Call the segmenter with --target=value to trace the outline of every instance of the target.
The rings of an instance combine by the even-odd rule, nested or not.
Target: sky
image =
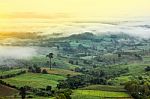
[[[150,16],[150,0],[0,0],[0,31],[24,31],[28,29],[33,30],[40,29],[38,28],[48,27],[46,26],[71,21],[102,21],[115,18],[121,18],[126,19],[130,17],[134,18],[135,17],[146,17]]]
[[[145,16],[150,15],[150,1],[148,0],[0,0],[0,10],[1,18],[3,17],[16,18],[20,17],[23,18],[32,18],[30,17],[46,18],[49,16],[57,17],[58,16],[63,16],[90,17],[106,17],[111,16],[109,17],[128,16]]]

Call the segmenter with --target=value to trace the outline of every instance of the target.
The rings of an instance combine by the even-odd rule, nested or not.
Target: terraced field
[[[14,77],[2,80],[5,81],[7,83],[12,84],[10,85],[14,85],[18,87],[26,86],[30,86],[34,88],[44,88],[49,85],[53,86],[51,87],[56,87],[57,83],[58,85],[58,80],[63,80],[66,78],[63,76],[49,74],[45,74],[31,73],[27,73],[25,74],[24,74]]]

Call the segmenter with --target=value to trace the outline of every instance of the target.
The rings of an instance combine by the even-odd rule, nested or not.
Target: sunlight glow
[[[10,27],[14,29],[13,27],[17,27],[23,26],[21,27],[27,26],[31,26],[36,23],[39,27],[39,23],[44,22],[48,22],[52,24],[57,22],[58,23],[66,21],[76,21],[80,20],[81,21],[86,20],[84,21],[95,20],[101,20],[114,17],[122,17],[124,18],[133,17],[150,16],[150,0],[0,0],[0,31],[5,31],[10,29]],[[33,21],[31,23],[30,19],[31,20]],[[23,24],[28,23],[25,25]]]

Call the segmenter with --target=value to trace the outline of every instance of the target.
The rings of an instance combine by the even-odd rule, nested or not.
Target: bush
[[[41,68],[40,67],[36,67],[38,66],[34,64],[34,65],[29,67],[28,70],[28,72],[37,73],[41,73]]]
[[[74,61],[73,60],[69,60],[70,65],[71,64],[74,64]]]
[[[67,99],[65,95],[62,93],[60,94],[59,94],[54,98],[59,99]]]
[[[34,98],[34,96],[30,95],[26,98]]]
[[[42,72],[44,74],[48,74],[47,70],[45,69],[43,69]]]
[[[51,91],[52,87],[51,86],[47,86],[46,89],[46,91]]]
[[[150,66],[147,66],[145,69],[145,71],[150,71]]]

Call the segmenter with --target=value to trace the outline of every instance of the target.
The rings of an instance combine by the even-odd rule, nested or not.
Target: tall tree
[[[52,68],[52,64],[51,60],[53,57],[53,53],[49,53],[49,54],[45,56],[49,58],[49,64],[50,70]]]

